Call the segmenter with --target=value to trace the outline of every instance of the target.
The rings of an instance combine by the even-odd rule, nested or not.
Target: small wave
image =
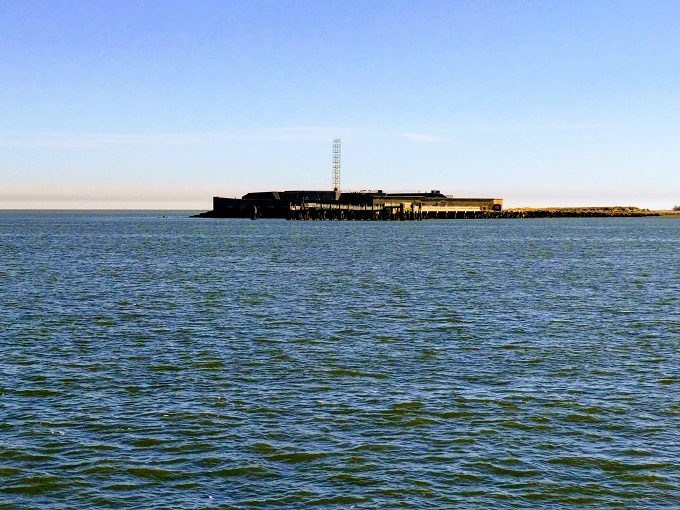
[[[254,452],[261,453],[270,454],[274,453],[278,451],[275,447],[267,443],[263,442],[256,442],[250,447]]]
[[[469,482],[478,482],[483,480],[483,477],[473,473],[465,472],[456,472],[453,476],[453,477]]]
[[[330,476],[329,479],[336,482],[343,484],[365,487],[370,486],[376,486],[381,484],[380,481],[370,477],[364,476],[358,476],[354,474],[346,473],[341,473],[339,474]]]
[[[18,449],[6,448],[0,451],[0,459],[8,459],[24,461],[31,461],[40,462],[49,461],[53,459],[53,457],[49,455],[31,453]]]
[[[125,320],[132,320],[139,319],[145,316],[144,314],[136,312],[120,312],[118,315],[120,319]]]
[[[36,388],[34,389],[24,389],[16,390],[16,393],[23,396],[34,397],[44,397],[59,396],[63,395],[62,392],[46,388]]]
[[[162,451],[171,452],[196,453],[212,451],[216,450],[218,447],[214,443],[200,442],[186,442],[181,444],[164,447]]]
[[[657,484],[662,483],[667,483],[667,478],[658,474],[641,472],[634,471],[622,473],[623,478],[629,481],[637,483],[653,483]]]
[[[479,413],[471,410],[459,410],[455,411],[444,411],[435,414],[443,419],[464,418],[472,417],[480,415]]]
[[[306,500],[311,497],[318,497],[318,494],[307,490],[302,490],[292,491],[281,497],[272,497],[257,499],[251,499],[239,502],[241,507],[258,507],[267,508],[287,506],[289,508],[293,508],[296,503],[298,506],[300,501]]]
[[[59,477],[51,475],[44,476],[38,476],[26,477],[19,480],[17,485],[0,486],[0,491],[9,494],[15,494],[36,495],[59,490],[67,486]]]
[[[94,318],[94,321],[97,325],[102,326],[111,327],[115,325],[115,321],[114,321],[110,319],[99,316],[98,316]]]
[[[326,373],[334,377],[366,377],[371,378],[384,379],[386,376],[383,374],[371,372],[367,372],[353,369],[336,368],[325,371]]]
[[[277,477],[277,474],[263,467],[255,465],[246,466],[227,468],[223,468],[207,472],[206,475],[213,477],[219,477],[228,478],[233,477],[254,476],[259,478],[270,477]]]
[[[181,371],[181,367],[175,365],[167,364],[158,364],[156,365],[152,365],[147,368],[151,371],[158,372],[176,372]]]
[[[623,453],[626,455],[637,457],[648,457],[653,455],[651,451],[631,448],[626,450]]]
[[[425,417],[417,417],[400,424],[400,426],[405,427],[416,427],[427,426],[439,423],[437,420],[431,418]]]
[[[637,471],[669,468],[673,464],[660,462],[656,463],[634,463],[608,459],[604,459],[592,457],[558,457],[547,460],[551,464],[558,464],[583,468],[598,468],[604,471],[613,472]]]
[[[322,452],[289,452],[285,453],[280,453],[267,456],[267,460],[291,463],[296,463],[311,462],[328,457],[330,453]]]
[[[563,496],[558,499],[562,508],[566,507],[568,505],[578,506],[598,504],[598,499],[590,496]],[[555,499],[555,495],[551,493],[530,492],[522,495],[522,498],[532,501],[550,501]]]
[[[134,446],[143,448],[155,446],[162,444],[166,441],[156,438],[142,438],[133,441],[132,444]]]
[[[385,488],[375,490],[379,494],[387,496],[400,496],[404,497],[413,496],[419,496],[427,498],[432,498],[435,494],[430,490],[425,488],[407,487],[401,488]]]
[[[371,444],[367,444],[359,445],[353,448],[353,451],[360,451],[379,452],[383,452],[394,451],[398,449],[395,445],[384,443],[375,443]]]
[[[601,419],[591,414],[573,413],[566,415],[563,419],[568,422],[583,423],[598,423],[602,421]]]
[[[161,468],[149,467],[136,467],[132,468],[128,468],[127,472],[135,477],[148,479],[161,480],[170,480],[180,478],[184,475],[180,472]]]
[[[491,473],[495,475],[503,476],[522,477],[533,477],[539,474],[539,470],[529,469],[515,469],[485,462],[471,463],[467,466],[473,468]]]
[[[139,485],[134,484],[122,483],[116,483],[108,485],[103,487],[104,490],[119,491],[133,491],[139,489]]]
[[[93,474],[111,474],[117,472],[118,468],[109,464],[96,464],[98,465],[91,466],[83,469],[83,473],[90,475]]]
[[[499,347],[502,349],[508,350],[521,349],[526,349],[529,347],[529,343],[526,341],[519,341],[517,342],[512,342],[504,344]]]
[[[550,425],[542,424],[537,424],[525,423],[513,420],[503,420],[494,422],[494,424],[505,428],[515,429],[528,431],[533,430],[546,430],[554,428]]]
[[[316,499],[310,501],[306,503],[306,506],[317,506],[340,505],[344,505],[356,503],[361,503],[370,501],[370,498],[362,496],[341,495],[337,496],[333,496]]]
[[[221,369],[225,367],[225,363],[220,360],[213,360],[209,361],[197,361],[191,364],[196,368],[206,370],[214,370]]]
[[[383,410],[382,413],[388,415],[397,415],[399,416],[409,414],[420,411],[424,406],[423,402],[417,401],[405,401],[394,404],[391,408]]]

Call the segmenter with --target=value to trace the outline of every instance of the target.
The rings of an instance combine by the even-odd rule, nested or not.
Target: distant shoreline
[[[637,217],[660,216],[662,215],[660,211],[639,208],[637,207],[606,206],[602,207],[555,207],[533,208],[512,208],[499,212],[508,216],[505,217],[526,218],[574,217]],[[667,211],[671,216],[674,211]]]

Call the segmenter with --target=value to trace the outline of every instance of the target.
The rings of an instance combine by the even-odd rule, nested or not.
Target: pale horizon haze
[[[342,189],[438,190],[455,196],[503,197],[506,207],[616,205],[668,209],[680,203],[680,1],[418,1],[304,1],[6,1],[0,2],[0,209],[211,209],[213,195],[234,196],[257,190],[331,188],[331,139],[342,137]]]

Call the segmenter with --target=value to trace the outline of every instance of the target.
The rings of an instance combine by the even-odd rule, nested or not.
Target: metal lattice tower
[[[333,189],[335,193],[336,200],[338,200],[340,196],[340,182],[341,160],[341,139],[339,138],[333,140],[332,164],[333,172],[332,177],[332,181]]]

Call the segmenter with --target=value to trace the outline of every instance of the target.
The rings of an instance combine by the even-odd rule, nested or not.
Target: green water
[[[186,213],[71,213],[0,212],[0,508],[415,508],[679,508],[680,497],[680,220],[667,218],[392,222],[306,222],[188,219]]]

